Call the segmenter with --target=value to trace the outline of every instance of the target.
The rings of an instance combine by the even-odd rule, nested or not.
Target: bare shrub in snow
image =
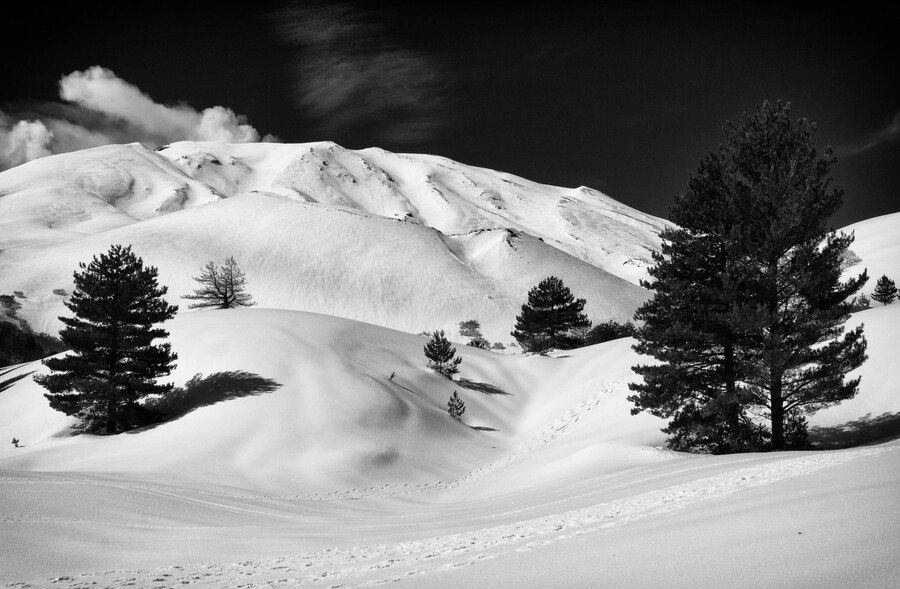
[[[256,304],[246,289],[246,278],[233,257],[229,257],[223,266],[217,267],[213,261],[208,261],[201,275],[192,278],[202,286],[190,295],[183,295],[183,299],[198,301],[189,305],[190,309],[202,309],[209,308],[226,309],[238,307],[248,307]]]

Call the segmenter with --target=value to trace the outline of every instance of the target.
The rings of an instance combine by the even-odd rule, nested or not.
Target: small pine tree
[[[452,394],[448,403],[448,412],[450,416],[459,421],[461,421],[461,417],[466,409],[465,404],[458,395],[456,390]]]
[[[473,319],[460,322],[459,327],[460,335],[466,337],[474,338],[481,337],[480,324],[477,320]]]
[[[630,336],[634,335],[635,331],[635,325],[630,321],[621,324],[612,319],[603,323],[598,324],[589,330],[584,338],[584,345],[592,345]]]
[[[785,413],[784,436],[785,448],[791,450],[805,450],[809,449],[810,445],[808,438],[808,422],[806,418],[799,409],[794,409]]]
[[[852,312],[856,312],[864,310],[870,308],[871,303],[869,298],[864,293],[860,293],[859,295],[853,298],[850,304]]]
[[[429,360],[429,368],[438,372],[451,379],[459,370],[458,366],[461,362],[461,357],[455,357],[456,352],[456,348],[452,347],[449,341],[442,330],[433,332],[431,340],[425,345],[424,350],[425,355]]]
[[[153,344],[154,340],[168,337],[168,332],[153,325],[173,318],[178,308],[168,304],[163,297],[168,289],[157,285],[157,268],[147,267],[129,248],[113,244],[108,253],[94,258],[90,265],[80,264],[81,271],[74,274],[75,289],[66,305],[75,317],[59,317],[65,326],[59,337],[71,354],[43,360],[52,373],[35,376],[34,381],[50,391],[45,394],[52,408],[79,419],[84,430],[93,433],[113,433],[147,423],[154,418],[140,402],[144,397],[169,393],[172,384],[157,384],[156,378],[170,374],[177,358],[168,343]]]
[[[561,279],[550,276],[528,291],[528,301],[522,305],[521,314],[516,317],[515,329],[511,334],[525,351],[542,353],[554,348],[569,349],[581,344],[581,340],[573,336],[573,332],[579,328],[590,327],[591,322],[582,312],[586,303],[585,299],[575,299],[571,292]]]
[[[463,321],[459,323],[459,331],[461,336],[471,338],[467,345],[473,347],[484,349],[490,349],[490,343],[483,336],[480,331],[480,323],[476,320],[472,319],[472,320]]]
[[[211,261],[207,262],[202,273],[193,279],[201,284],[201,288],[197,289],[192,295],[183,295],[183,299],[199,301],[189,305],[189,309],[198,309],[210,308],[227,309],[237,307],[247,307],[255,305],[250,294],[246,292],[246,279],[244,273],[238,267],[234,258],[229,256],[223,266],[218,267]]]
[[[884,305],[891,304],[897,297],[898,290],[894,281],[883,275],[877,282],[871,298]]]
[[[487,350],[491,348],[491,344],[485,338],[481,337],[477,337],[470,340],[466,345],[472,347],[474,347]]]

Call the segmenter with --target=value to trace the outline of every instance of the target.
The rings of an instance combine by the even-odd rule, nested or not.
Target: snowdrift
[[[459,345],[456,352],[463,358],[461,374],[452,381],[427,368],[423,350],[427,338],[349,320],[301,312],[243,309],[182,313],[166,325],[179,360],[171,380],[178,388],[169,400],[156,405],[178,417],[140,432],[113,437],[70,435],[72,420],[50,409],[32,375],[46,370],[38,361],[14,368],[2,377],[12,385],[2,396],[0,436],[21,438],[24,448],[3,450],[4,468],[124,474],[151,481],[171,477],[201,483],[213,482],[276,493],[304,493],[378,483],[425,483],[462,477],[473,467],[503,454],[520,438],[542,429],[547,415],[562,415],[572,407],[608,395],[613,385],[623,392],[630,351],[625,343],[574,352],[566,359],[508,356]],[[606,434],[659,438],[657,419],[634,419],[649,426],[637,431],[607,428]],[[468,407],[461,423],[449,418],[446,405],[453,391],[459,392]],[[601,363],[622,368],[616,386],[594,375]]]
[[[601,571],[595,558],[566,570],[558,568],[561,550],[596,551],[619,583],[642,587],[659,583],[610,562],[609,549],[643,561],[646,571],[673,571],[680,578],[713,585],[730,580],[737,557],[711,523],[723,507],[748,545],[763,546],[770,529],[748,519],[747,513],[778,511],[807,532],[822,524],[817,511],[798,518],[795,506],[775,491],[785,485],[799,493],[817,477],[828,476],[813,504],[840,511],[841,533],[853,538],[876,532],[886,547],[900,539],[898,527],[870,512],[896,508],[896,496],[878,490],[900,482],[900,444],[883,442],[898,435],[899,399],[878,375],[891,361],[889,338],[900,321],[900,304],[862,312],[854,320],[873,319],[867,331],[872,347],[858,398],[817,414],[812,424],[827,428],[819,435],[833,445],[837,431],[875,445],[846,450],[713,457],[679,454],[662,449],[661,421],[648,415],[631,416],[627,385],[636,357],[629,338],[550,356],[510,356],[459,345],[461,372],[453,382],[428,369],[422,349],[427,338],[355,321],[304,312],[254,309],[184,312],[166,324],[180,363],[170,379],[181,388],[170,402],[178,415],[169,422],[118,436],[71,435],[72,420],[50,409],[32,376],[44,368],[37,362],[6,368],[0,376],[0,436],[20,439],[22,447],[0,446],[1,535],[5,544],[0,581],[76,587],[89,582],[110,586],[203,580],[214,588],[231,586],[240,578],[271,585],[290,579],[299,584],[332,577],[360,584],[400,579],[412,586],[462,586],[489,577],[498,586],[590,585]],[[641,555],[653,537],[670,551],[686,543],[727,560],[698,577],[694,569],[666,559],[651,564]],[[860,573],[866,555],[843,547],[839,580]],[[468,406],[461,423],[449,417],[445,406],[454,389]],[[811,544],[779,548],[778,562],[799,558]],[[886,560],[868,572],[886,579],[897,570]],[[835,548],[829,527],[814,546]],[[806,572],[823,587],[829,575]],[[866,554],[883,555],[887,548],[867,549]]]

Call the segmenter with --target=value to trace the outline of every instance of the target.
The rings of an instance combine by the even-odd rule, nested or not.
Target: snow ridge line
[[[292,587],[330,582],[329,587],[362,587],[400,581],[419,575],[455,569],[516,551],[527,552],[560,540],[605,531],[647,516],[681,509],[695,503],[801,476],[856,459],[900,450],[899,444],[835,451],[824,451],[763,463],[637,495],[566,512],[550,517],[538,518],[471,531],[394,544],[327,549],[263,561],[248,561],[226,564],[203,563],[146,570],[106,571],[54,578],[47,581],[55,587],[73,589],[99,585],[108,587],[137,586],[173,586],[181,584],[201,584],[207,587],[236,589],[254,587]],[[22,587],[27,585],[15,582],[5,587]]]

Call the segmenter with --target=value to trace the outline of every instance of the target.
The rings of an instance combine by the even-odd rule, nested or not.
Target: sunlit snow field
[[[879,306],[854,314],[849,323],[864,322],[870,351],[858,397],[809,417],[818,451],[690,456],[664,449],[663,421],[645,414],[631,416],[628,384],[636,378],[630,366],[648,360],[635,355],[630,338],[542,357],[466,347],[457,337],[460,371],[453,382],[428,369],[418,325],[391,323],[391,312],[427,318],[429,303],[445,318],[421,329],[449,325],[492,309],[483,297],[467,308],[438,296],[451,268],[469,298],[504,283],[504,259],[522,269],[558,261],[575,284],[634,286],[634,276],[610,274],[598,280],[580,266],[575,245],[542,249],[552,237],[503,247],[504,237],[482,247],[434,230],[450,213],[432,212],[432,224],[403,224],[368,211],[356,225],[336,220],[335,205],[301,204],[275,195],[251,194],[142,219],[97,205],[106,213],[90,215],[91,200],[71,192],[53,202],[0,198],[0,220],[39,228],[54,204],[88,203],[72,232],[2,232],[0,292],[27,291],[23,314],[36,324],[51,328],[64,307],[48,290],[118,237],[158,267],[174,303],[215,248],[245,263],[257,308],[223,311],[182,311],[166,325],[179,364],[169,380],[182,389],[173,400],[183,415],[172,421],[118,436],[72,435],[73,420],[49,408],[42,389],[31,380],[45,369],[39,362],[0,368],[0,585],[70,587],[349,587],[390,583],[409,587],[895,587],[900,578],[900,385],[895,381],[900,305]],[[883,274],[900,278],[900,214],[888,215],[853,225],[858,240],[851,247],[862,261],[847,272],[870,271],[869,287]],[[302,294],[290,293],[291,282],[265,278],[282,273],[298,284],[337,259],[355,290],[336,294],[333,313],[317,312],[327,305],[327,285],[297,286]],[[395,300],[396,308],[371,312],[371,301],[386,302],[398,283],[377,281],[401,264],[433,299]],[[328,239],[348,236],[367,244],[370,276],[339,256],[347,253]],[[496,317],[481,315],[489,340],[500,340],[506,314],[523,300],[496,303]],[[460,423],[447,416],[447,401],[456,390],[467,406]],[[523,208],[516,213],[523,228],[535,221]],[[628,296],[610,306],[610,313],[626,312]],[[642,238],[628,242],[634,253],[646,246]],[[288,236],[303,233],[294,252]]]

